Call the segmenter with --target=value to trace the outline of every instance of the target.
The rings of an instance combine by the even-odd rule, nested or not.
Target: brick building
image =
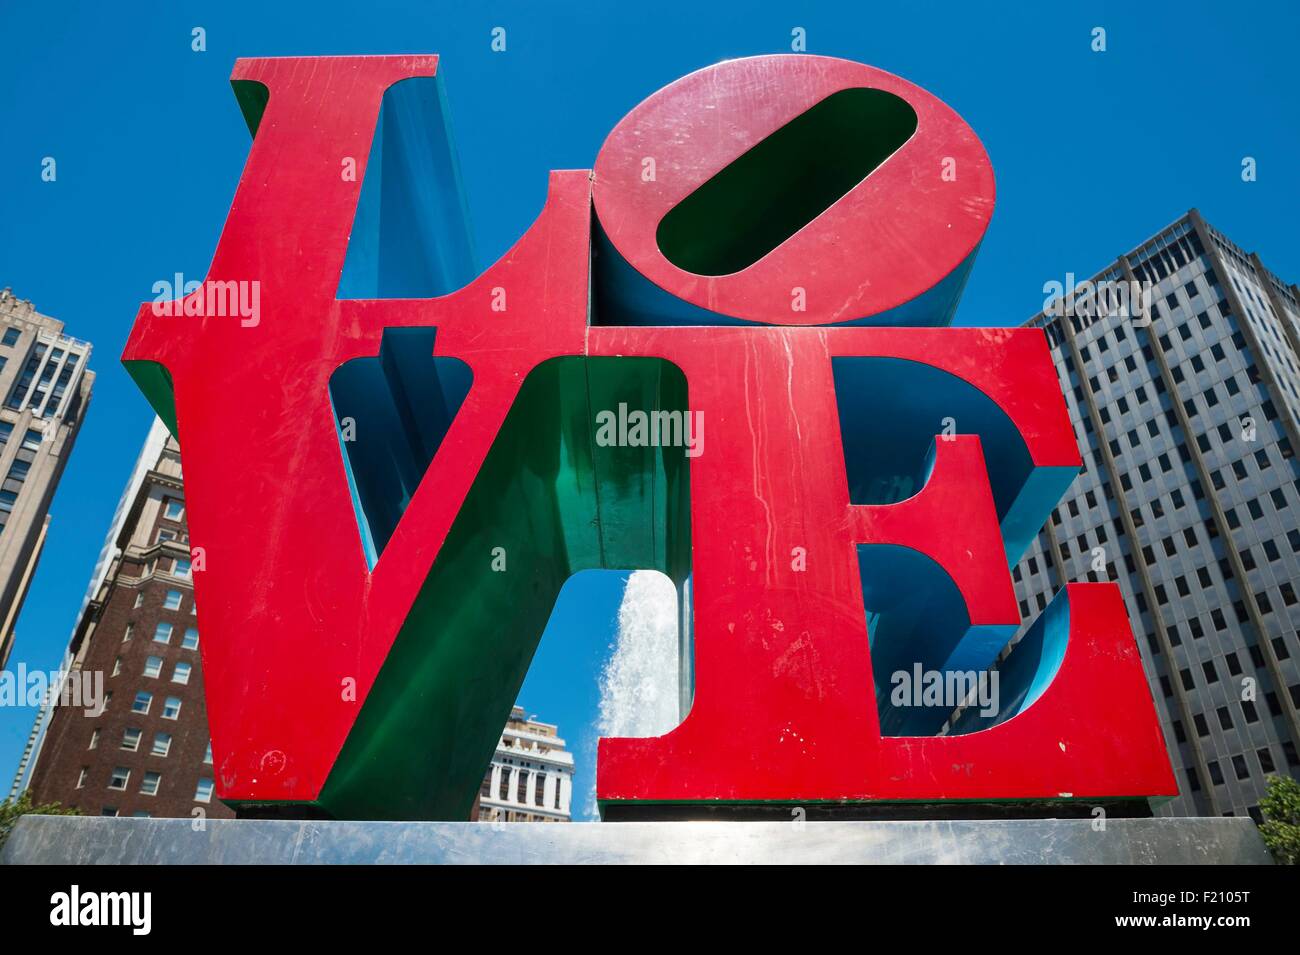
[[[117,513],[69,647],[72,670],[103,672],[105,699],[98,710],[62,706],[48,709],[38,720],[33,736],[31,774],[27,786],[37,802],[55,801],[93,815],[191,817],[198,811],[211,818],[232,818],[234,813],[215,799],[213,761],[207,726],[179,451],[176,442],[156,423]]]

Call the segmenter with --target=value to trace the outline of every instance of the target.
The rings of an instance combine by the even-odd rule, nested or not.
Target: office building
[[[1300,469],[1295,456],[1300,443],[1300,292],[1191,211],[1092,278],[1081,291],[1052,303],[1028,323],[1046,330],[1084,460],[1084,470],[1014,572],[1022,617],[1037,615],[1065,582],[1115,580],[1123,592],[1180,787],[1179,797],[1156,808],[1157,815],[1251,815],[1257,819],[1267,776],[1299,772],[1300,708]],[[1146,290],[1147,310],[1122,293],[1135,283]]]
[[[0,290],[0,395],[5,396],[0,407],[0,532],[0,669],[6,666],[15,641],[15,626],[49,531],[51,502],[84,418],[95,378],[87,367],[92,345],[63,334],[63,323],[36,312],[31,302],[18,298],[7,288]]]

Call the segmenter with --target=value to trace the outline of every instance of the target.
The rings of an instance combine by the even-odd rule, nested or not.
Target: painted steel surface
[[[600,740],[597,795],[602,802],[792,802],[1077,799],[1172,795],[1176,787],[1119,590],[1111,584],[1070,584],[1026,642],[999,722],[973,733],[933,736],[946,712],[913,713],[889,703],[889,676],[900,665],[984,671],[1020,623],[1008,572],[1082,464],[1041,331],[907,326],[946,324],[992,207],[992,175],[978,138],[945,106],[913,85],[860,65],[793,55],[724,63],[674,84],[629,114],[588,170],[552,172],[546,207],[513,249],[474,279],[453,152],[440,122],[436,56],[239,60],[232,79],[255,139],[206,281],[170,316],[143,305],[122,358],[181,444],[218,796],[241,807],[284,804],[345,819],[465,819],[561,585],[582,568],[661,569],[690,595],[694,697],[682,724],[661,738]],[[755,261],[734,274],[689,277],[652,248],[659,223],[753,146],[834,94],[863,86],[899,97],[917,117],[827,175],[867,177],[847,193],[780,210],[791,237],[671,250],[696,264]],[[600,440],[599,415],[620,407],[700,415],[703,450]],[[259,282],[257,321],[222,314],[213,284]],[[726,181],[679,225],[735,205]],[[881,105],[837,104],[820,136]],[[726,123],[700,121],[712,76]],[[781,143],[757,168],[776,168],[801,159]],[[657,180],[638,194],[643,159],[658,150]],[[902,500],[879,493],[881,481],[911,488]],[[686,306],[661,310],[664,293]]]
[[[923,89],[879,69],[830,57],[777,55],[727,61],[686,76],[646,99],[618,124],[603,145],[595,165],[594,201],[604,253],[625,260],[642,289],[614,296],[625,313],[610,324],[659,324],[668,316],[707,325],[731,319],[789,326],[859,323],[902,325],[947,325],[994,208],[992,164],[977,136],[951,108]],[[835,164],[825,158],[843,148],[842,141],[866,125],[883,131],[881,147],[867,159],[878,162],[806,225],[786,211],[825,180],[837,181]],[[756,261],[727,247],[683,257],[698,263],[718,259],[728,273],[701,275],[674,264],[664,253],[669,227],[693,230],[701,244],[744,245],[763,228],[764,215],[800,227]],[[742,180],[730,185],[717,179],[812,109],[846,93],[866,90],[899,104],[911,120],[896,118],[879,102],[841,108],[820,140],[815,129],[795,129],[790,145],[731,174]],[[735,199],[717,198],[678,224],[675,218],[706,184]],[[805,289],[806,310],[791,311],[791,288]],[[853,144],[865,153],[872,143]]]

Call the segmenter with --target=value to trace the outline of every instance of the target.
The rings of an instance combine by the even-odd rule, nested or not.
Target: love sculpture
[[[1110,800],[1175,794],[1175,782],[1117,585],[1069,584],[999,665],[996,705],[953,716],[953,702],[898,695],[899,676],[987,672],[1021,623],[1009,573],[1082,465],[1042,331],[947,327],[994,208],[991,162],[973,131],[946,105],[913,84],[859,63],[804,55],[727,61],[683,78],[645,100],[616,126],[590,170],[552,172],[542,214],[500,262],[475,273],[435,56],[239,60],[232,81],[254,141],[207,278],[180,302],[142,307],[123,355],[127,368],[182,446],[218,796],[246,812],[366,819],[465,819],[562,584],[583,568],[659,569],[679,586],[685,667],[682,722],[662,737],[599,740],[597,797],[605,811],[641,806]],[[222,304],[252,282],[259,314],[232,315]],[[686,454],[676,437],[684,422],[706,426]]]

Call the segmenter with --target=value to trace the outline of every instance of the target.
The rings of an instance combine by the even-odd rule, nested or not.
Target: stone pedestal
[[[1083,864],[1268,864],[1271,860],[1253,823],[1247,818],[1109,819],[1100,832],[1089,819],[794,822],[644,822],[551,824],[260,820],[208,820],[198,832],[190,820],[30,816],[20,819],[0,856],[5,864],[161,864],[614,863]]]

